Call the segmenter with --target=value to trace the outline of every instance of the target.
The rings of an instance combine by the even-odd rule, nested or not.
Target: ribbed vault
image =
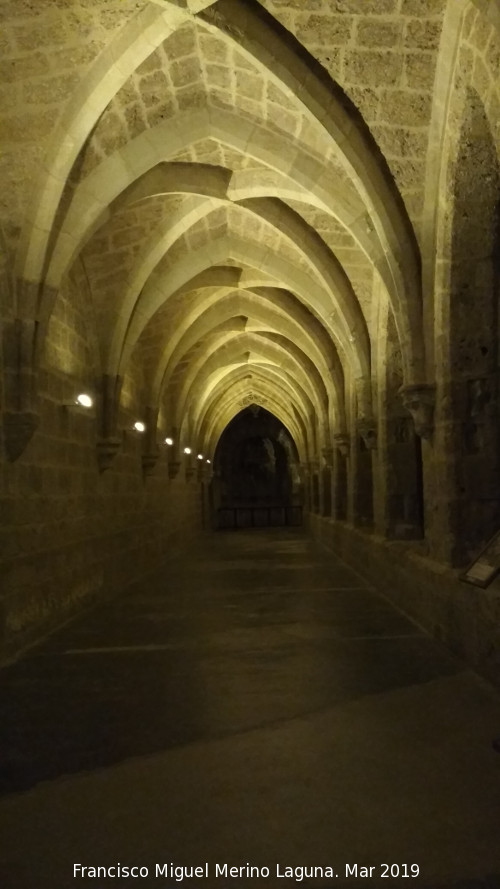
[[[426,384],[416,192],[424,193],[423,181],[406,188],[389,150],[387,126],[369,121],[353,87],[343,87],[301,23],[318,4],[305,3],[303,13],[283,14],[282,4],[270,1],[138,2],[82,76],[52,134],[17,244],[17,313],[27,324],[32,376],[47,363],[59,308],[72,282],[84,279],[100,368],[92,385],[99,399],[100,436],[110,440],[127,414],[147,417],[149,450],[174,429],[178,447],[187,442],[209,454],[225,425],[251,397],[279,416],[294,436],[302,460],[315,462],[352,423],[370,424],[376,412],[372,379],[380,300],[392,309],[400,350],[405,386]],[[357,3],[337,3],[334,20],[322,6],[325,28],[355,29],[366,36],[376,24]],[[443,3],[432,8],[436,35],[442,22]],[[411,138],[423,138],[428,121],[422,115]]]

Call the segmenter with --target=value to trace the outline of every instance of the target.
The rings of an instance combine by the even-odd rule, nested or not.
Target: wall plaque
[[[475,559],[470,564],[460,577],[461,580],[482,588],[488,587],[500,571],[500,532],[497,532]]]

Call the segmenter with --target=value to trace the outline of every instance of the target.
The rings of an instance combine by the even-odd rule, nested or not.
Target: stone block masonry
[[[7,658],[94,602],[117,594],[132,582],[145,577],[169,559],[180,555],[194,540],[201,527],[200,489],[194,478],[188,484],[181,473],[175,480],[169,480],[166,454],[161,455],[152,477],[143,478],[138,442],[127,444],[107,473],[99,474],[95,446],[95,419],[85,415],[68,413],[61,403],[45,396],[41,405],[41,420],[37,436],[18,462],[1,464],[0,521],[0,659]],[[47,373],[46,384],[57,391],[60,379]]]

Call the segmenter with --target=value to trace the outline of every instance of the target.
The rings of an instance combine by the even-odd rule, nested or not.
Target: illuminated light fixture
[[[76,404],[82,407],[87,408],[91,408],[93,405],[93,400],[91,396],[85,393],[82,393],[77,396],[76,400]]]
[[[146,428],[145,424],[141,421],[137,421],[136,423],[135,421],[133,428],[136,432],[143,433],[145,432]]]
[[[170,447],[171,446],[173,446],[174,442],[174,441],[172,438],[168,437],[165,440],[165,444]]]
[[[75,397],[73,401],[69,402],[63,403],[62,407],[67,411],[84,414],[87,413],[92,417],[94,412],[90,410],[94,407],[94,401],[92,397],[86,393],[81,393]]]
[[[207,464],[210,464],[211,462],[210,458],[209,460],[208,458],[206,461]]]
[[[184,450],[184,454],[189,455],[192,453],[192,449],[189,447],[185,447]]]
[[[197,459],[201,461],[202,459],[203,461],[203,456],[202,454],[198,454],[197,457]]]

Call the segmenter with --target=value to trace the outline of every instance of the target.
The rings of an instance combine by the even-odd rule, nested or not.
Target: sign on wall
[[[500,571],[500,530],[491,539],[486,546],[472,562],[460,577],[462,581],[467,582],[482,588],[488,587]]]

